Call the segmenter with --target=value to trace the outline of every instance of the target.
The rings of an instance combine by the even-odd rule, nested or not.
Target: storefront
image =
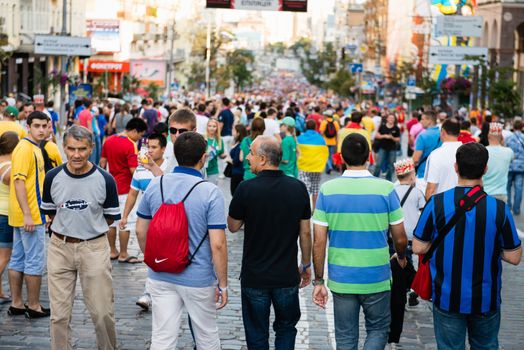
[[[102,88],[103,90],[107,89],[109,94],[117,94],[122,92],[122,84],[124,75],[130,73],[130,66],[129,62],[117,61],[95,60],[87,60],[87,64],[85,67],[84,62],[80,62],[80,70],[84,75],[87,74],[87,80],[93,84],[95,90]],[[95,91],[95,94],[103,92],[101,91]]]

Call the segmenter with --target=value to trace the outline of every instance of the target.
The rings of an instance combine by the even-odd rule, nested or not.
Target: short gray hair
[[[265,136],[261,135],[256,138],[260,142],[257,152],[258,156],[266,156],[268,163],[274,166],[279,166],[281,162],[282,158],[282,152],[281,143],[273,136]]]
[[[90,146],[94,143],[94,136],[92,132],[88,129],[82,126],[77,125],[73,125],[66,130],[63,136],[63,144],[67,144],[67,138],[70,137],[74,138],[75,140],[80,141],[87,140]]]

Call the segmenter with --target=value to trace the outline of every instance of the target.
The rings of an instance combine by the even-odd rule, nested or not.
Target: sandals
[[[128,256],[126,259],[122,260],[119,259],[118,262],[121,263],[135,264],[142,263],[143,261],[138,259],[138,257],[134,256]]]

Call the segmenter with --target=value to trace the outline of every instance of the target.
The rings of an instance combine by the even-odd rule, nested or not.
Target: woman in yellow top
[[[13,242],[13,228],[8,223],[9,189],[11,174],[11,156],[14,149],[19,142],[19,138],[16,132],[10,131],[3,133],[0,137],[0,281],[2,274],[8,263],[11,255]],[[0,283],[0,305],[11,301],[9,296],[6,295],[2,289],[2,284]]]

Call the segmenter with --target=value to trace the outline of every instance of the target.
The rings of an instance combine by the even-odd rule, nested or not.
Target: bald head
[[[268,165],[274,167],[278,167],[282,159],[282,152],[281,145],[280,141],[273,136],[265,136],[261,135],[256,138],[253,143],[254,152],[260,157],[265,157],[266,161]]]

